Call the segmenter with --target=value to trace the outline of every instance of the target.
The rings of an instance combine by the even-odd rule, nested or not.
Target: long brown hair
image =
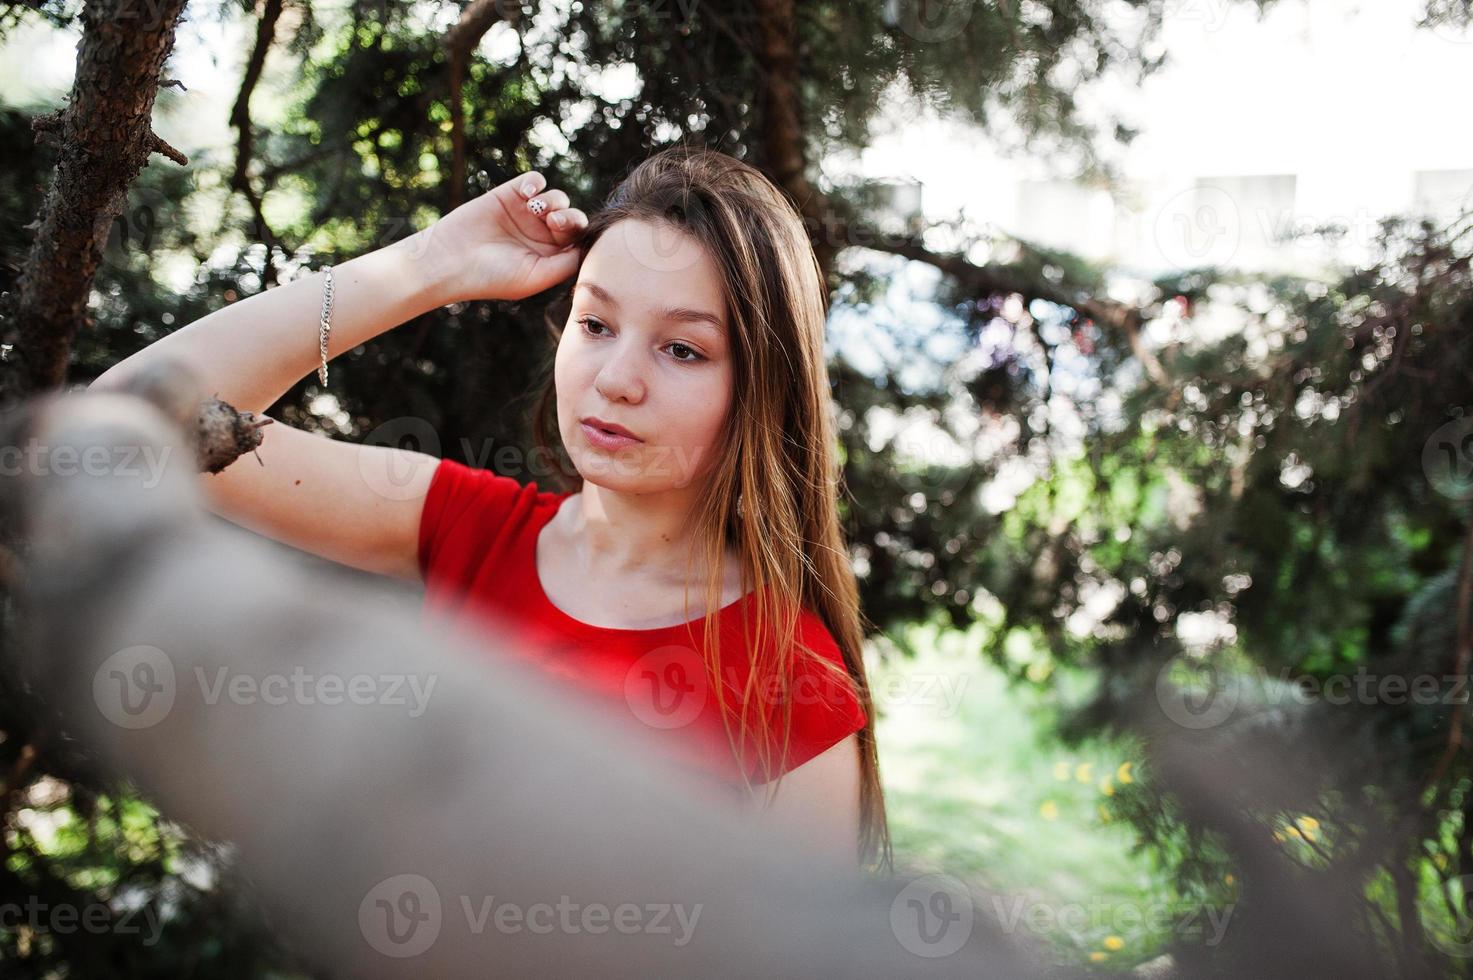
[[[743,594],[752,593],[757,636],[780,638],[775,644],[746,644],[754,653],[743,704],[754,703],[763,691],[787,692],[795,657],[807,657],[839,682],[848,682],[864,707],[868,721],[858,735],[861,764],[859,857],[862,863],[892,868],[892,852],[878,767],[872,703],[861,653],[862,624],[857,585],[840,527],[837,506],[840,488],[833,409],[823,345],[827,300],[818,263],[799,214],[788,199],[755,168],[728,155],[696,146],[680,145],[656,153],[634,168],[591,219],[579,246],[582,258],[616,222],[632,218],[675,227],[699,241],[715,264],[724,282],[734,373],[734,394],[708,484],[694,517],[696,546],[708,570],[706,611],[720,608],[723,555],[732,546],[740,558]],[[704,632],[707,666],[738,758],[750,727],[744,710],[739,732],[733,735],[721,683],[718,616],[706,615]],[[800,609],[816,612],[842,651],[843,669],[796,641]],[[535,406],[534,439],[549,459],[558,440],[555,384],[549,370]],[[572,289],[548,310],[547,326],[556,347],[564,326]],[[793,698],[781,696],[781,758],[788,750]],[[761,768],[770,776],[773,762],[765,739],[755,740]],[[582,477],[559,466],[562,481],[574,490],[582,487]],[[775,795],[780,778],[769,781],[769,793]],[[770,602],[769,595],[798,601]]]

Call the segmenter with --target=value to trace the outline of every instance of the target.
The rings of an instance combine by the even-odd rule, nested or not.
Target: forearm
[[[220,308],[118,363],[93,382],[98,389],[109,388],[160,357],[179,358],[197,373],[207,391],[242,411],[264,412],[297,382],[320,366],[319,330],[324,274],[318,272]],[[449,302],[449,295],[431,263],[422,262],[422,233],[333,267],[334,298],[327,358],[353,348],[406,321]]]

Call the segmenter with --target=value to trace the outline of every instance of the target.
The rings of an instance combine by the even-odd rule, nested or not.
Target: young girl
[[[425,583],[427,613],[520,626],[525,654],[590,695],[618,703],[657,731],[671,754],[748,791],[764,785],[764,811],[819,844],[888,867],[891,853],[877,768],[872,711],[861,655],[857,590],[837,519],[837,462],[823,346],[825,294],[807,235],[794,208],[758,171],[723,153],[682,147],[658,153],[635,168],[592,221],[534,171],[513,178],[409,238],[335,267],[328,357],[359,345],[400,323],[453,301],[526,298],[575,276],[565,322],[548,321],[557,344],[553,370],[538,406],[539,449],[549,450],[554,430],[575,471],[554,474],[573,489],[560,493],[408,450],[323,439],[278,423],[265,430],[259,456],[202,479],[211,509],[237,523],[345,565]],[[122,362],[93,384],[105,388],[156,356],[182,358],[223,401],[260,414],[319,363],[319,322],[326,278],[318,273],[216,311]]]

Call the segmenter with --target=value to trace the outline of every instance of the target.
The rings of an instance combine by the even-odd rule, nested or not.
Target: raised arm
[[[411,237],[333,267],[334,295],[328,357],[349,350],[414,317],[451,302],[478,299],[518,299],[543,291],[577,272],[577,243],[588,221],[561,190],[547,189],[541,173],[527,172],[474,199]],[[277,423],[262,430],[261,465],[247,457],[218,474],[201,476],[206,503],[218,515],[282,542],[356,568],[407,579],[418,578],[417,535],[424,497],[438,460],[417,452],[334,440]],[[160,340],[109,369],[90,386],[96,391],[116,387],[142,368],[162,358],[182,360],[209,391],[238,409],[262,413],[320,363],[319,330],[324,274],[318,272],[222,308]],[[539,213],[528,205],[533,199],[547,206]]]

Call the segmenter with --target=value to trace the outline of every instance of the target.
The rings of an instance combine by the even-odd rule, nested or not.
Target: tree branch
[[[1027,300],[1039,300],[1067,307],[1124,336],[1132,352],[1152,381],[1163,388],[1170,388],[1170,378],[1161,363],[1143,342],[1139,330],[1147,315],[1141,309],[1109,300],[1075,293],[1045,279],[1013,267],[975,264],[960,254],[935,252],[913,235],[891,235],[834,217],[826,225],[826,232],[846,246],[865,247],[929,264],[956,280],[964,290],[980,295],[1019,294]]]
[[[449,98],[452,127],[452,152],[449,184],[448,209],[453,210],[465,201],[467,175],[465,125],[462,92],[465,69],[474,49],[493,24],[503,18],[502,0],[473,0],[465,8],[456,24],[445,33],[443,43],[447,52],[449,77]],[[505,15],[508,23],[515,23],[517,14],[516,6],[508,6]]]
[[[250,99],[264,69],[264,63],[274,39],[276,26],[283,9],[283,0],[265,0],[251,53],[248,59],[240,88],[231,112],[230,123],[238,132],[236,160],[230,183],[232,188],[241,192],[246,197],[265,242],[267,252],[262,277],[263,288],[267,288],[277,280],[271,253],[278,243],[277,237],[268,224],[264,212],[264,193],[271,188],[269,180],[260,192],[254,188],[248,172],[253,155],[253,131],[249,108]]]
[[[149,18],[140,18],[134,0],[99,0],[84,5],[74,84],[66,108],[35,121],[37,137],[57,145],[57,164],[37,219],[36,234],[4,313],[5,341],[15,349],[0,367],[0,405],[8,404],[27,394],[63,384],[74,337],[84,321],[90,292],[111,224],[123,210],[127,189],[156,151],[183,165],[188,160],[153,133],[150,122],[164,64],[171,50],[184,0],[159,0],[148,7]]]
[[[1453,677],[1465,677],[1473,660],[1473,517],[1470,517],[1457,583],[1456,636],[1453,660]],[[1438,784],[1452,761],[1464,746],[1463,723],[1467,707],[1466,703],[1455,703],[1450,714],[1451,719],[1447,743],[1423,789],[1423,795]]]
[[[26,666],[83,739],[170,815],[212,839],[232,841],[269,912],[331,973],[365,978],[480,975],[490,962],[503,975],[978,977],[1081,976],[1024,953],[982,900],[957,910],[965,943],[945,957],[926,956],[938,939],[908,922],[949,897],[933,883],[868,879],[758,822],[662,759],[653,730],[588,706],[507,656],[498,639],[476,647],[466,632],[424,628],[419,616],[355,581],[310,570],[276,547],[230,524],[204,521],[194,471],[173,463],[148,485],[121,473],[65,475],[58,469],[0,484],[0,498],[18,495],[32,544],[21,605]],[[123,395],[86,393],[58,398],[43,415],[43,443],[87,455],[90,446],[139,446],[144,457],[163,458],[181,436],[154,408]],[[212,678],[296,676],[310,678],[306,691],[271,699],[208,695]],[[571,920],[551,910],[552,930],[476,924],[488,898],[504,906],[573,905]],[[396,678],[420,694],[329,700],[320,681]],[[665,909],[660,928],[591,928],[579,909]],[[156,700],[125,699],[122,687],[94,686],[95,678],[145,681]],[[929,930],[958,927],[933,915]],[[112,714],[124,702],[146,715]]]

